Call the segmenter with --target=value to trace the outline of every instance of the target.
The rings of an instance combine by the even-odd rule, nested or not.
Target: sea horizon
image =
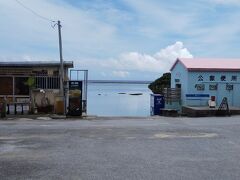
[[[154,81],[144,80],[88,80],[88,83],[113,83],[128,84],[149,84]]]
[[[148,88],[148,84],[126,83],[107,83],[100,82],[96,83],[89,83],[88,90],[88,114],[92,115],[105,116],[150,116],[150,96],[151,92]]]

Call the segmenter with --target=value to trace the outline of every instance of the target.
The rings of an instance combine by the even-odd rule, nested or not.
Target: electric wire
[[[17,3],[25,9],[29,11],[36,16],[44,20],[48,21],[52,22],[50,23],[57,22],[49,18],[43,16],[36,12],[32,9],[28,7],[18,0],[15,0]]]

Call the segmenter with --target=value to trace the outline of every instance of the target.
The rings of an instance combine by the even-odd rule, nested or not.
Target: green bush
[[[163,94],[164,87],[165,88],[169,88],[171,85],[171,73],[164,73],[161,77],[157,79],[153,82],[149,84],[148,88],[155,94]]]

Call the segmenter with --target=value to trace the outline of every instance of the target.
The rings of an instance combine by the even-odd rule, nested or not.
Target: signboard
[[[69,81],[69,112],[68,110],[69,115],[74,116],[81,116],[82,114],[82,81]]]
[[[198,100],[209,99],[210,97],[210,95],[208,94],[186,94],[186,98],[189,100]]]
[[[210,97],[210,95],[208,94],[186,94],[186,97]]]

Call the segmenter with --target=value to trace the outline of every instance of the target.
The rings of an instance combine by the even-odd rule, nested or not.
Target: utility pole
[[[64,87],[64,76],[65,78],[64,69],[63,61],[62,50],[62,45],[61,30],[61,23],[58,19],[58,24],[57,22],[58,27],[59,41],[59,45],[60,61],[60,95],[62,96],[64,104],[64,116],[66,113],[65,104],[66,100],[65,102]]]

